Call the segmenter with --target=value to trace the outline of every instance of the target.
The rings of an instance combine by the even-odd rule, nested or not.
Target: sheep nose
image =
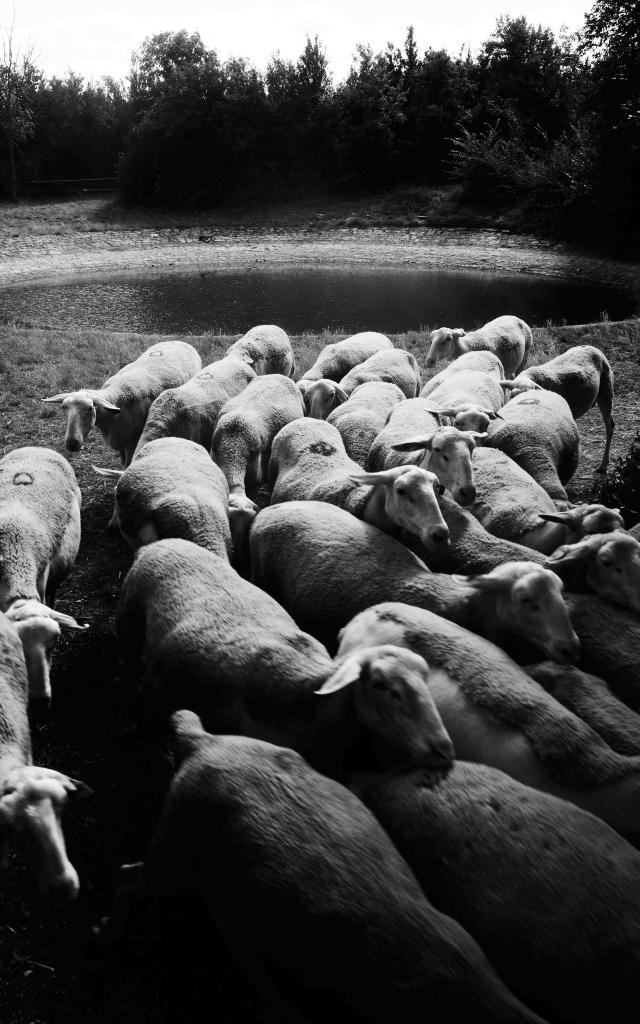
[[[76,452],[80,450],[82,446],[80,441],[74,438],[70,438],[66,440],[66,447],[68,451]]]
[[[468,505],[474,503],[476,496],[476,490],[475,486],[472,485],[468,486],[463,486],[458,489],[458,502],[462,505]]]
[[[578,638],[576,637],[574,641],[560,645],[558,649],[558,655],[562,662],[568,664],[573,664],[577,662],[580,652],[580,647]]]
[[[435,360],[433,359],[427,359],[426,363],[426,367],[428,368],[432,368],[435,364]]]
[[[78,896],[80,886],[78,876],[73,866],[69,864],[68,869],[58,878],[50,882],[46,888],[46,894],[48,898],[56,902],[62,902],[74,899]]]
[[[432,531],[431,536],[432,541],[439,546],[443,546],[449,544],[449,529],[445,526],[437,527]]]

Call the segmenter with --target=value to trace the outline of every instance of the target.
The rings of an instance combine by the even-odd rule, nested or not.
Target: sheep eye
[[[387,689],[386,685],[382,682],[374,682],[372,685],[376,690],[383,691]]]
[[[396,701],[400,701],[401,698],[399,693],[397,691],[391,690],[391,695],[392,699]]]

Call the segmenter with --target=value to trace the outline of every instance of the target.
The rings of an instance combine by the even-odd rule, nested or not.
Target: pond
[[[616,288],[554,278],[521,274],[509,275],[478,271],[449,271],[409,268],[330,268],[316,267],[176,273],[148,275],[112,274],[39,285],[11,286],[0,290],[0,321],[64,329],[78,327],[142,333],[241,333],[258,323],[276,323],[292,334],[330,330],[350,333],[370,329],[392,334],[444,325],[470,329],[506,312],[520,316],[533,326],[623,319],[637,313],[637,301]]]

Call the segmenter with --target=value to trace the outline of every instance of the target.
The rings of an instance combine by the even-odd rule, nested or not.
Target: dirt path
[[[0,285],[116,271],[153,273],[187,269],[248,268],[264,262],[279,266],[291,264],[439,267],[443,269],[473,269],[573,278],[619,286],[640,295],[640,267],[636,264],[602,259],[568,246],[501,231],[419,227],[333,227],[316,218],[292,227],[250,228],[202,222],[168,226],[160,214],[155,224],[149,216],[134,218],[123,213],[118,220],[110,209],[110,224],[101,213],[105,201],[88,199],[74,202],[4,208],[0,211]]]

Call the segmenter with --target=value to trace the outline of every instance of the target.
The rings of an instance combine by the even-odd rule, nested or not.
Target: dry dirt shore
[[[88,198],[73,200],[0,206],[0,285],[109,272],[167,272],[187,269],[248,268],[260,263],[279,265],[295,264],[407,266],[472,269],[573,278],[618,286],[640,296],[640,264],[604,259],[582,250],[500,230],[429,227],[415,223],[408,227],[366,226],[366,219],[356,218],[358,226],[346,226],[345,219],[307,210],[259,219],[250,228],[232,216],[172,216],[121,210],[112,199]]]

